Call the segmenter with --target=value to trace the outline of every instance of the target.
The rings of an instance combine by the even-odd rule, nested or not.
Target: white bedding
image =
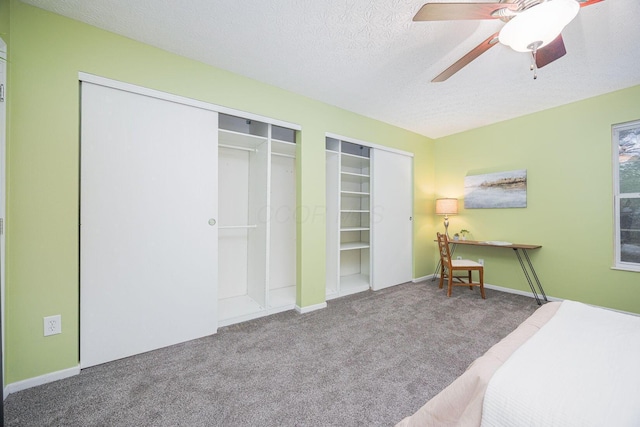
[[[483,403],[482,426],[640,426],[640,318],[593,307],[571,301],[564,301],[553,318],[515,352],[496,372],[490,380]]]

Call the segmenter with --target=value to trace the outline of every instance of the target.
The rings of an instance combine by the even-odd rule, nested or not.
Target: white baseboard
[[[491,289],[503,292],[521,295],[529,297],[534,298],[534,296],[532,292],[521,291],[488,284],[485,284],[485,288]],[[591,306],[624,314],[635,316],[640,316],[640,314],[611,308],[603,306],[593,304],[583,303]],[[551,296],[547,295],[547,301],[561,302],[565,299]],[[539,295],[541,302],[544,298],[540,295]]]
[[[532,298],[535,298],[532,292],[518,290],[485,283],[485,288],[500,291],[502,292],[520,295]],[[589,305],[600,308],[634,316],[640,316],[640,314],[611,308],[603,306],[591,304],[587,304]],[[548,301],[561,302],[565,299],[546,295]],[[435,276],[433,275],[422,278],[413,280],[416,282],[429,279]],[[541,294],[537,295],[542,302],[544,300]],[[436,274],[435,277],[439,277]]]
[[[411,282],[416,283],[431,279],[439,276],[432,274],[430,275],[424,276],[418,278],[414,278]]]
[[[9,394],[59,380],[80,374],[80,366],[78,366],[59,371],[54,372],[9,384],[4,389],[3,398],[6,398]]]
[[[303,307],[295,306],[295,310],[300,314],[304,314],[321,309],[327,308],[327,304],[328,303],[324,302],[322,303]]]
[[[500,291],[502,292],[515,294],[525,296],[532,298],[535,298],[534,294],[529,291],[524,291],[503,287],[489,284],[485,283],[484,286],[485,288]],[[563,301],[563,299],[550,296],[546,294],[547,300],[552,301]],[[543,302],[543,296],[540,294],[538,294],[538,298]]]
[[[534,294],[532,292],[503,287],[489,284],[485,282],[484,285],[485,288],[513,294],[521,295],[526,297],[535,298]],[[435,279],[439,278],[439,276],[434,274],[414,279],[415,283],[426,280]],[[547,295],[547,299],[550,301],[562,301],[563,299],[558,298]],[[542,294],[537,294],[541,301],[543,300]]]

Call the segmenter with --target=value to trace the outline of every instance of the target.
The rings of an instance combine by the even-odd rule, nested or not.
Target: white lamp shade
[[[534,47],[538,49],[550,43],[561,33],[565,26],[573,20],[577,14],[580,7],[576,0],[550,0],[523,11],[506,23],[499,34],[499,41],[517,51],[522,52],[532,51]]]
[[[436,200],[436,215],[450,215],[458,213],[458,200],[455,198],[441,198]]]

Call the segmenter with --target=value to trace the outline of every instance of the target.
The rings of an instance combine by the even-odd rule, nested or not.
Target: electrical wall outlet
[[[478,259],[478,263],[484,266],[484,259]]]
[[[458,260],[462,260],[462,257],[461,256],[457,256],[456,259]]]
[[[61,333],[61,315],[56,315],[52,316],[44,317],[44,336],[48,336]]]

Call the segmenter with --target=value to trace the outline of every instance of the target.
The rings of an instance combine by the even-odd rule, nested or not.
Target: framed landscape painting
[[[511,171],[494,173],[479,175],[467,175],[464,182],[465,190],[464,205],[465,209],[486,208],[525,208],[527,205],[527,171],[525,169]]]

